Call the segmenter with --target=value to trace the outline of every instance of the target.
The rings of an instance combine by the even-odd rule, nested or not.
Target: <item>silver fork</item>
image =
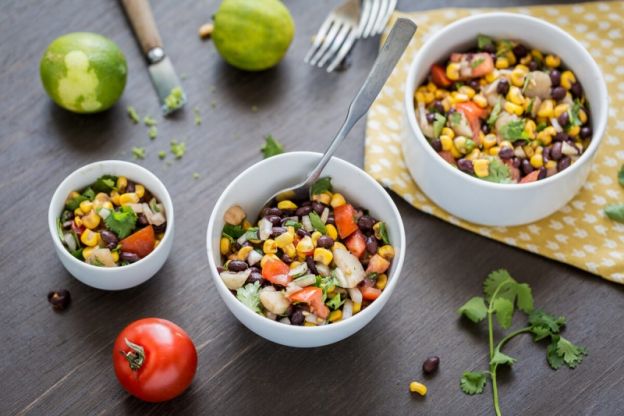
[[[396,7],[397,0],[362,0],[362,10],[359,29],[361,39],[382,33],[392,13]]]

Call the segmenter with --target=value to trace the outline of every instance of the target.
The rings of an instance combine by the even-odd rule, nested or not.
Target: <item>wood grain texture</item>
[[[491,415],[490,390],[479,398],[461,394],[457,384],[463,370],[485,368],[487,349],[484,327],[476,328],[457,319],[455,308],[479,291],[484,275],[502,266],[533,287],[537,304],[569,318],[568,338],[588,347],[590,355],[578,369],[554,372],[546,365],[544,350],[525,337],[512,341],[505,350],[520,361],[501,377],[502,407],[506,415],[616,415],[624,412],[624,360],[621,353],[624,342],[624,288],[572,268],[474,235],[424,214],[393,195],[405,222],[408,248],[403,276],[390,302],[372,323],[349,339],[328,347],[306,350],[286,348],[261,339],[239,324],[218,298],[208,274],[204,235],[210,211],[223,188],[243,169],[259,160],[263,134],[271,133],[290,150],[322,151],[343,120],[348,104],[370,68],[377,51],[377,39],[358,42],[349,71],[329,74],[302,64],[310,39],[335,1],[286,1],[297,23],[297,35],[285,60],[275,69],[259,73],[243,73],[225,65],[211,43],[198,40],[197,27],[209,20],[219,1],[153,1],[152,7],[160,32],[179,74],[189,74],[184,85],[189,97],[188,109],[159,124],[159,137],[151,143],[145,127],[133,125],[126,116],[125,106],[134,105],[140,113],[159,117],[160,111],[141,53],[118,1],[60,1],[8,0],[3,3],[0,79],[5,104],[0,111],[0,213],[0,282],[2,329],[0,367],[0,414],[55,415],[187,415],[198,414],[233,415],[357,415]],[[78,282],[65,271],[53,251],[46,223],[48,203],[56,186],[73,170],[95,160],[114,158],[129,159],[132,146],[146,146],[147,158],[140,162],[163,180],[173,197],[177,216],[176,239],[171,257],[156,277],[140,287],[117,293],[94,290]],[[128,86],[119,104],[101,115],[76,116],[57,107],[47,98],[39,82],[38,61],[49,41],[69,31],[92,31],[111,37],[126,53],[129,69]],[[179,398],[164,404],[145,404],[129,396],[118,386],[111,365],[111,346],[116,335],[129,321],[148,316],[164,317],[188,330],[199,350],[199,370],[191,389]],[[406,386],[413,379],[422,379],[421,363],[431,353],[441,356],[441,372],[426,381],[430,394],[425,398],[411,396]],[[362,166],[364,123],[360,121],[337,156]],[[511,4],[503,1],[403,1],[398,2],[402,11],[436,7]],[[69,288],[74,302],[66,313],[54,313],[46,301],[47,291],[57,288]],[[188,155],[168,166],[157,158],[157,151],[167,149],[172,137],[187,142]],[[203,115],[203,125],[195,127],[191,109],[197,105]]]

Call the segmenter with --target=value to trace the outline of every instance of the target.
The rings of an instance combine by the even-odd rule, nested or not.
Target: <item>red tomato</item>
[[[442,88],[449,87],[453,82],[446,76],[446,72],[444,68],[440,65],[434,64],[431,69],[431,78],[433,83],[437,86]]]
[[[155,248],[155,233],[152,225],[148,225],[120,241],[121,249],[123,251],[133,253],[142,258],[148,255]]]
[[[385,272],[390,266],[390,262],[378,254],[375,254],[369,261],[368,268],[367,266],[366,272],[367,274],[372,273],[376,273],[380,274]]]
[[[337,226],[340,237],[344,239],[359,229],[355,221],[355,216],[356,212],[352,205],[346,204],[341,206],[334,208],[334,217],[336,226]]]
[[[323,303],[322,296],[323,290],[320,288],[312,286],[307,286],[301,290],[294,293],[289,296],[290,302],[300,302],[305,303],[309,305],[311,311],[324,320],[329,314],[329,308]]]
[[[364,300],[367,300],[372,301],[378,298],[381,294],[381,290],[374,287],[368,287],[364,286],[366,287],[361,288],[362,296]]]
[[[477,53],[472,56],[470,63],[472,71],[471,72],[472,78],[476,78],[484,76],[493,71],[494,67],[494,63],[492,58],[489,53]]]
[[[365,252],[366,248],[366,240],[364,235],[358,230],[350,236],[345,240],[345,244],[349,251],[355,256],[359,258]]]
[[[290,270],[289,266],[280,260],[276,259],[269,259],[262,268],[262,276],[266,279],[272,283],[280,285],[285,286],[292,281],[292,276],[287,276]]]
[[[450,151],[439,151],[438,154],[446,161],[450,164],[454,166],[456,166],[456,162]]]
[[[123,388],[132,395],[147,402],[159,402],[169,400],[181,394],[191,384],[197,368],[197,354],[194,344],[186,332],[174,323],[163,319],[155,318],[148,318],[135,321],[122,330],[115,341],[113,349],[113,363],[116,376]]]
[[[528,174],[524,177],[521,179],[519,183],[528,183],[537,181],[539,174],[539,170],[534,170],[534,171]]]
[[[456,109],[460,112],[464,114],[470,126],[473,133],[473,140],[478,144],[480,144],[480,138],[481,124],[480,119],[485,118],[487,114],[486,110],[481,108],[473,102],[456,103],[455,105]]]

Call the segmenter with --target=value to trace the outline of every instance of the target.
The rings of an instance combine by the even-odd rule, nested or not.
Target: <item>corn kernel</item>
[[[569,107],[569,105],[567,104],[558,104],[554,109],[554,117],[558,117],[563,113],[568,111]]]
[[[111,211],[114,209],[113,204],[109,201],[107,201],[102,204],[102,208],[105,208]]]
[[[332,252],[327,249],[323,248],[316,248],[314,251],[314,260],[323,264],[327,266],[330,264],[333,259],[333,255]]]
[[[274,239],[275,243],[278,248],[283,249],[288,245],[293,243],[294,238],[293,234],[287,232],[281,234]]]
[[[582,109],[580,109],[578,113],[579,120],[584,124],[587,122],[588,118],[587,113]]]
[[[437,86],[432,82],[430,82],[426,85],[426,89],[431,92],[435,92],[437,90]]]
[[[536,154],[541,155],[543,154],[543,147],[540,145],[538,145],[535,149]],[[535,141],[536,144],[539,141]]]
[[[294,227],[292,226],[288,226],[287,228],[287,232],[293,236],[293,240],[296,232]]]
[[[452,95],[452,99],[454,103],[463,103],[469,101],[470,98],[465,94],[457,92],[454,92]]]
[[[311,237],[310,236],[306,236],[299,241],[296,247],[297,254],[300,255],[306,255],[311,254],[314,250],[314,245]]]
[[[313,327],[317,326],[316,324],[308,321],[305,321],[303,325],[303,326],[308,327]]]
[[[535,154],[531,157],[530,161],[531,165],[535,168],[537,169],[542,167],[543,165],[543,156],[539,154]]]
[[[580,132],[580,126],[574,125],[576,126],[571,126],[568,130],[568,134],[571,136],[578,136]]]
[[[81,227],[83,225],[82,218],[79,216],[75,216],[74,221],[77,227]]]
[[[111,254],[113,260],[116,264],[119,260],[119,252],[115,251],[112,251]],[[155,244],[155,248],[158,245],[159,241],[160,240],[156,240]]]
[[[134,204],[138,203],[140,198],[138,197],[136,193],[125,193],[120,195],[119,200],[119,204],[123,206],[123,205],[130,204]]]
[[[85,227],[92,230],[96,228],[100,223],[101,217],[93,210],[91,210],[86,216],[82,217],[82,222]]]
[[[445,135],[451,138],[452,140],[455,136],[455,133],[451,128],[447,127],[443,127],[441,131],[441,135]]]
[[[74,214],[76,217],[85,215],[85,214],[79,207],[74,210]]]
[[[552,160],[548,160],[550,161],[546,162],[545,167],[548,169],[556,168],[557,166],[557,161]]]
[[[346,205],[346,201],[343,195],[339,193],[334,193],[331,198],[330,205],[334,208],[336,208],[340,206]]]
[[[278,202],[277,208],[282,209],[280,210],[285,210],[290,211],[288,210],[293,210],[297,209],[297,205],[291,201],[289,200],[286,200]]]
[[[478,177],[483,177],[488,176],[489,172],[489,160],[485,159],[480,159],[473,161],[473,166],[475,174]]]
[[[260,264],[261,268],[264,267],[269,260],[278,260],[282,261],[274,254],[265,254],[262,258]],[[291,264],[291,269],[292,267],[292,262]]]
[[[311,235],[311,238],[314,245],[316,247],[318,239],[323,235],[318,231],[314,231]]]
[[[77,191],[73,191],[71,192],[70,192],[66,199],[66,201],[70,200],[80,195]]]
[[[79,206],[81,210],[84,214],[88,214],[93,208],[94,205],[93,202],[87,200],[80,202]]]
[[[462,136],[457,136],[453,141],[454,146],[462,153],[466,153],[462,151],[466,148],[465,147],[467,141],[466,137]]]
[[[456,146],[453,144],[450,150],[452,156],[457,159],[461,157],[462,157],[462,153],[458,150]]]
[[[549,99],[545,99],[541,104],[538,110],[537,115],[540,117],[548,118],[552,118],[554,115],[554,104],[553,100]]]
[[[476,93],[474,89],[466,85],[462,86],[458,89],[458,92],[465,95],[470,99],[472,99],[475,95]]]
[[[532,61],[533,57],[529,54],[528,54],[519,60],[522,65],[527,65]]]
[[[522,147],[522,148],[527,158],[528,158],[532,157],[535,153],[534,149],[533,147],[529,145],[526,145]]]
[[[116,186],[119,191],[120,192],[124,192],[127,186],[128,180],[127,182],[127,178],[123,176],[119,176],[117,179]]]
[[[229,254],[230,248],[230,239],[223,237],[220,241],[220,251],[221,255],[225,256]]]
[[[290,257],[293,258],[297,257],[296,256],[296,249],[293,243],[290,243],[283,248],[284,253]]]
[[[346,247],[342,243],[335,241],[332,247],[333,250],[337,249],[341,249],[346,250]]]
[[[326,224],[326,232],[327,236],[328,236],[334,240],[336,240],[338,236],[337,230],[333,224]]]
[[[497,156],[499,154],[500,150],[500,146],[494,146],[488,150],[488,154],[492,156]]]
[[[518,87],[522,87],[524,83],[526,73],[521,70],[520,70],[516,69],[514,69],[510,75],[510,79],[513,86]]]
[[[498,71],[495,70],[485,75],[485,80],[487,83],[491,83],[495,81],[495,80],[499,78],[500,74]]]
[[[387,244],[385,245],[384,245],[378,249],[378,253],[379,255],[387,260],[391,260],[395,255],[395,251],[393,247],[393,246]]]
[[[245,261],[249,255],[252,250],[253,252],[253,247],[251,246],[243,246],[238,252],[236,256],[238,260]]]
[[[242,225],[242,227],[245,231],[251,228],[252,224],[246,219],[244,219],[241,225]]]
[[[291,270],[294,269],[302,264],[301,262],[297,261],[293,261],[289,266],[289,267]]]
[[[387,274],[383,273],[385,274],[380,274],[377,278],[375,283],[375,287],[380,290],[384,290],[386,286],[388,278]]]
[[[342,311],[340,310],[335,310],[330,313],[328,319],[330,322],[334,322],[339,321],[342,319]]]
[[[515,86],[510,87],[510,88],[506,98],[513,103],[521,106],[524,104],[525,100],[520,89],[516,86]]]
[[[560,66],[561,62],[560,57],[550,54],[545,57],[544,63],[549,67],[552,68],[556,68]]]
[[[82,233],[80,239],[82,243],[89,247],[95,247],[99,242],[100,238],[100,234],[89,229],[85,229]]]
[[[120,194],[116,191],[112,191],[111,194],[111,202],[115,205],[119,206],[120,204],[119,199],[120,201]]]
[[[482,142],[483,145],[485,149],[491,148],[492,147],[497,144],[497,136],[494,134],[487,134],[484,138]]]
[[[459,79],[460,75],[459,73],[460,69],[460,65],[457,63],[449,63],[449,64],[446,69],[446,74],[447,78],[452,81],[456,81]]]
[[[425,396],[427,393],[427,388],[424,384],[414,381],[412,381],[409,386],[410,392],[420,394],[418,395]]]
[[[332,195],[328,193],[324,192],[324,193],[313,195],[311,199],[314,201],[322,203],[326,205],[329,205]]]
[[[442,100],[442,104],[444,108],[444,111],[447,112],[450,110],[452,103],[449,95]]]
[[[539,61],[542,61],[544,58],[542,52],[536,49],[532,49],[531,52],[532,57]]]
[[[444,151],[450,151],[453,146],[453,142],[450,136],[442,135],[440,137],[441,146]]]
[[[508,112],[519,116],[523,114],[524,110],[524,109],[521,105],[515,104],[509,101],[507,101],[504,105],[504,110]]]
[[[95,249],[92,247],[87,247],[82,250],[82,255],[85,260],[87,260],[90,256],[93,253],[91,252]]]
[[[525,133],[526,131],[528,137],[531,139],[535,138],[536,130],[536,126],[535,122],[531,119],[527,119],[525,123]]]
[[[353,302],[352,309],[352,313],[355,314],[361,311],[361,303]]]
[[[274,239],[268,239],[264,242],[263,247],[263,252],[266,254],[273,254],[277,253],[277,245]]]
[[[435,98],[434,94],[431,92],[428,91],[424,93],[424,102],[425,104],[429,104],[433,102]]]
[[[438,89],[434,94],[436,99],[439,100],[441,100],[448,96],[448,92],[444,91],[446,90]]]
[[[484,96],[480,94],[476,94],[472,99],[480,108],[486,108],[488,104],[487,100]]]
[[[474,150],[467,155],[466,154],[465,159],[472,160],[474,160],[480,157],[481,153],[479,149],[475,148]]]
[[[576,81],[576,79],[574,75],[571,71],[567,70],[568,71],[564,71],[561,75],[560,85],[567,90],[570,90],[572,86]]]
[[[425,102],[425,94],[422,92],[416,92],[415,94],[416,102],[424,104]]]
[[[515,65],[515,64],[517,61],[515,56],[513,52],[511,51],[509,51],[503,55],[508,61],[510,66],[511,65]]]
[[[508,68],[510,64],[508,59],[506,58],[508,57],[498,57],[496,60],[496,61],[495,65],[497,69],[506,69]]]
[[[145,193],[145,189],[143,185],[139,184],[136,184],[135,187],[135,192],[139,198],[139,199],[143,197]]]

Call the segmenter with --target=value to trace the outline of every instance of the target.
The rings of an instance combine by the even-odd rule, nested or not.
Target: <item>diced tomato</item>
[[[155,247],[155,233],[152,225],[148,225],[120,241],[121,251],[133,253],[142,258],[148,255]]]
[[[290,302],[300,302],[305,303],[309,305],[312,312],[324,320],[329,314],[329,308],[323,303],[322,296],[323,292],[322,289],[314,286],[307,286],[301,290],[294,293],[289,296]]]
[[[431,79],[433,83],[437,86],[441,88],[449,87],[453,82],[446,76],[446,72],[445,68],[439,65],[434,64],[431,69]]]
[[[458,53],[452,53],[450,56],[449,60],[452,62],[457,62],[461,61],[464,56],[464,54]]]
[[[366,241],[365,236],[361,233],[362,232],[358,230],[350,236],[345,240],[345,244],[349,251],[358,258],[362,256],[366,249]]]
[[[530,173],[521,179],[519,183],[528,183],[537,181],[539,174],[539,170],[534,170],[534,171]]]
[[[441,151],[437,153],[446,161],[450,164],[454,166],[456,166],[456,162],[450,151]]]
[[[382,291],[381,290],[374,287],[364,287],[359,290],[361,290],[363,299],[366,300],[372,301],[376,299],[380,296]]]
[[[473,139],[477,145],[480,144],[480,138],[481,124],[480,119],[486,118],[487,114],[486,110],[480,107],[476,103],[472,102],[467,102],[459,103],[455,104],[456,109],[463,114],[466,118],[470,126],[473,133]]]
[[[390,262],[378,254],[375,254],[369,261],[368,268],[367,266],[366,272],[367,274],[372,273],[376,273],[380,274],[385,272],[390,266]]]
[[[478,78],[486,75],[491,72],[494,68],[494,63],[492,58],[489,53],[478,53],[473,55],[470,62],[471,68],[471,74],[473,78]],[[478,64],[479,65],[473,65]]]
[[[346,204],[341,206],[334,208],[334,215],[335,223],[338,229],[339,234],[342,239],[346,238],[354,232],[358,230],[358,227],[355,220],[355,216],[356,212],[352,205]]]
[[[78,226],[75,221],[72,221],[71,224],[71,228],[78,237],[80,237],[83,232],[84,232],[85,228],[83,225]]]
[[[288,275],[290,269],[288,265],[280,260],[276,259],[269,259],[262,268],[262,276],[270,282],[278,285],[285,286],[292,281],[292,276]]]

